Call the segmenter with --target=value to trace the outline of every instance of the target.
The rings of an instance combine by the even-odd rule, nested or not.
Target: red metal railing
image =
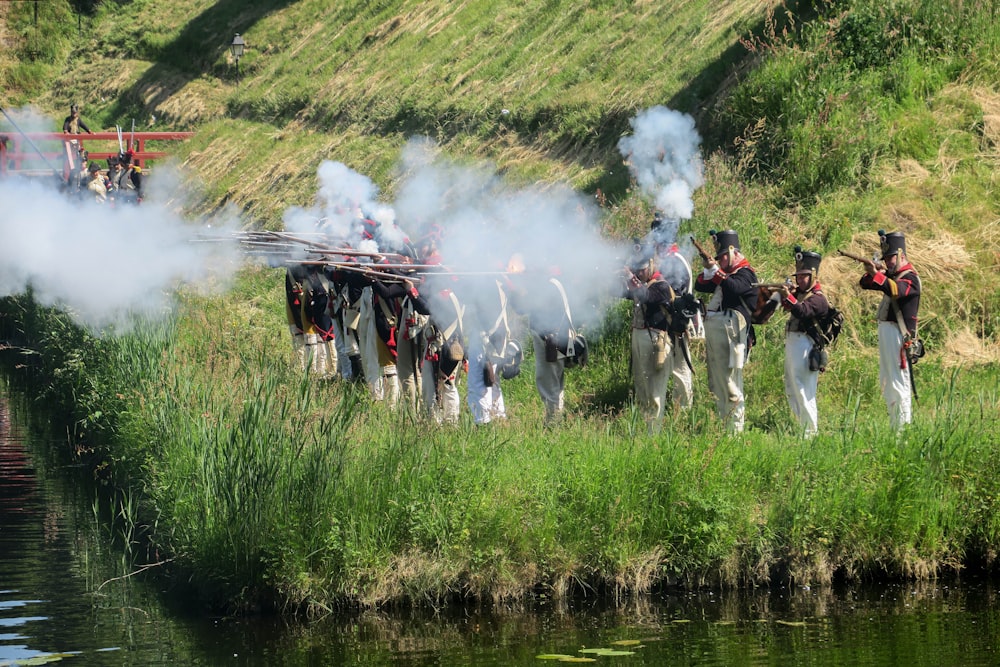
[[[58,132],[28,132],[22,133],[10,132],[0,136],[0,176],[6,176],[9,170],[20,171],[25,161],[36,161],[43,157],[47,161],[57,160],[63,171],[64,177],[68,177],[70,170],[78,166],[79,150],[88,150],[90,160],[102,160],[119,154],[118,142],[119,138],[118,132],[96,132],[89,134],[70,134]],[[145,170],[146,161],[166,157],[168,153],[160,151],[146,151],[145,146],[147,141],[167,141],[184,140],[193,136],[194,132],[122,132],[121,137],[123,150],[133,149],[133,162]],[[57,148],[41,145],[45,142],[63,142]],[[41,151],[41,157],[35,148]]]

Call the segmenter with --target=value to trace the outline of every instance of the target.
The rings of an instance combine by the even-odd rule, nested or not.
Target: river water
[[[967,666],[1000,664],[1000,613],[994,582],[967,577],[960,582],[854,587],[832,590],[783,589],[734,593],[704,591],[657,596],[616,606],[586,598],[558,605],[541,601],[530,609],[461,609],[332,616],[310,622],[269,618],[234,619],[186,612],[164,597],[154,576],[134,575],[96,508],[96,493],[87,471],[66,462],[64,441],[27,426],[13,401],[0,395],[0,666],[45,664],[60,661],[70,665],[259,665],[263,666],[340,665],[557,665],[557,655],[607,665],[846,665]]]

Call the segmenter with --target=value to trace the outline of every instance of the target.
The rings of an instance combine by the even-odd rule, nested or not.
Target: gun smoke
[[[161,203],[167,199],[156,193],[140,205],[111,206],[94,203],[94,198],[61,191],[54,177],[28,178],[12,174],[0,181],[0,198],[4,203],[0,218],[0,297],[20,294],[30,290],[39,304],[63,308],[76,322],[98,333],[105,330],[125,331],[134,324],[136,316],[157,319],[170,313],[176,287],[184,285],[222,290],[226,285],[218,279],[230,274],[237,249],[235,242],[231,245],[191,243],[205,223],[190,223]],[[52,131],[52,121],[28,109],[16,112],[17,126],[24,131]],[[160,186],[180,178],[167,177],[168,167],[157,167],[155,181]],[[233,219],[212,221],[216,228],[236,228]]]

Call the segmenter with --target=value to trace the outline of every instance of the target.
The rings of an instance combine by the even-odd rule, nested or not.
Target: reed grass
[[[822,378],[822,433],[804,442],[761,392],[748,394],[748,433],[731,437],[716,421],[702,381],[692,413],[674,419],[660,436],[651,438],[627,399],[596,406],[583,370],[569,375],[571,413],[558,428],[545,428],[529,371],[507,384],[511,422],[478,429],[466,421],[453,429],[430,426],[371,402],[356,385],[319,383],[295,371],[279,323],[261,340],[241,341],[225,365],[204,355],[205,341],[223,343],[208,330],[225,303],[191,297],[179,319],[159,332],[147,327],[100,340],[105,352],[82,363],[64,344],[41,352],[60,372],[38,376],[51,383],[47,395],[78,391],[82,377],[99,380],[105,390],[121,394],[119,411],[102,415],[85,438],[110,468],[108,478],[129,490],[119,509],[130,534],[145,533],[210,603],[238,608],[260,605],[317,612],[344,604],[378,605],[403,601],[438,605],[455,598],[510,600],[539,593],[561,597],[582,590],[609,591],[621,598],[666,585],[740,586],[778,581],[821,586],[837,578],[897,577],[923,579],[993,562],[1000,534],[995,441],[981,436],[998,428],[996,368],[979,368],[934,375],[925,367],[916,423],[899,435],[890,431],[877,391],[834,393],[827,388],[863,372],[874,386],[872,366],[843,360]],[[608,323],[609,335],[593,347],[593,372],[620,362],[620,332]],[[747,370],[766,384],[779,349]],[[66,316],[39,309],[29,318],[48,329]],[[280,299],[280,276],[270,277],[270,292]],[[245,280],[260,287],[256,272]]]

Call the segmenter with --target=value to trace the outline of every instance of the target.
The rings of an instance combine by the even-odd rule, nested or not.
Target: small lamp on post
[[[245,46],[245,42],[238,32],[230,45],[230,51],[235,60],[236,68],[237,87],[239,84],[239,62],[244,53]]]

